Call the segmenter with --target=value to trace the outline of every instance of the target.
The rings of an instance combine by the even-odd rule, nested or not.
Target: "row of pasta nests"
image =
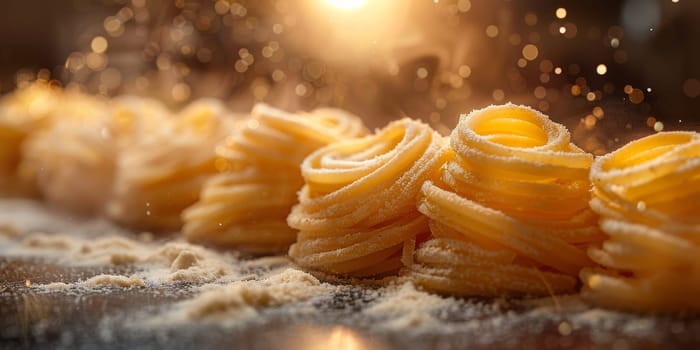
[[[221,101],[213,99],[202,99],[192,103],[185,108],[169,123],[164,123],[158,131],[142,137],[135,143],[125,146],[123,154],[118,161],[113,197],[106,209],[109,217],[122,224],[140,229],[159,231],[178,231],[182,226],[181,212],[197,201],[204,183],[217,173],[215,147],[231,132],[237,128],[243,118],[237,118],[227,110]]]
[[[438,292],[463,295],[540,295],[575,291],[577,273],[591,262],[585,251],[589,244],[600,241],[602,237],[596,225],[596,216],[588,207],[589,189],[588,173],[593,157],[572,144],[567,129],[532,109],[511,105],[505,105],[476,111],[462,118],[450,137],[444,139],[425,124],[407,119],[394,122],[372,136],[336,143],[318,150],[305,159],[301,167],[305,184],[299,195],[299,201],[288,218],[289,227],[299,230],[297,242],[290,247],[289,254],[301,267],[330,274],[357,277],[382,275],[404,269],[404,274],[426,289]]]
[[[34,84],[3,97],[0,101],[0,140],[3,144],[0,148],[0,195],[7,196],[17,196],[36,195],[36,190],[31,181],[25,181],[19,170],[22,159],[22,146],[31,132],[46,127],[48,118],[58,100],[57,91],[46,84]]]
[[[301,167],[305,184],[288,219],[289,226],[300,231],[288,254],[303,268],[328,274],[354,277],[381,276],[401,270],[404,277],[433,292],[466,296],[543,295],[576,292],[579,277],[584,284],[583,295],[588,301],[609,307],[661,311],[698,310],[700,305],[695,297],[700,291],[700,136],[693,132],[659,133],[631,143],[610,154],[597,159],[572,144],[568,130],[537,111],[509,104],[477,110],[462,117],[447,141],[422,123],[405,119],[393,123],[373,135],[326,146],[305,159]]]
[[[106,215],[117,221],[139,229],[154,230],[178,229],[181,224],[180,213],[197,199],[203,178],[216,173],[214,145],[234,128],[235,120],[218,100],[199,100],[177,113],[173,113],[158,101],[140,97],[122,96],[110,100],[73,91],[65,91],[39,82],[4,96],[0,102],[0,141],[3,145],[0,152],[0,196],[39,196],[51,204],[67,212],[88,215]]]
[[[286,217],[296,201],[296,193],[303,184],[298,164],[312,151],[339,140],[365,135],[368,131],[360,118],[339,109],[321,108],[308,113],[289,113],[261,104],[255,106],[250,117],[241,118],[228,111],[219,99],[200,99],[175,114],[155,100],[127,96],[109,100],[36,83],[3,97],[0,104],[0,196],[40,196],[48,202],[68,212],[90,215],[105,215],[117,222],[135,229],[155,231],[178,231],[185,225],[183,232],[191,240],[258,251],[284,252],[297,236],[286,223]]]
[[[671,310],[699,309],[695,296],[700,290],[698,209],[700,205],[700,143],[697,133],[662,133],[641,139],[597,160],[572,144],[568,130],[535,110],[510,104],[485,108],[463,116],[449,138],[443,138],[423,123],[407,119],[396,121],[370,136],[358,117],[336,109],[320,109],[307,113],[287,113],[262,104],[255,107],[249,119],[233,118],[218,100],[198,101],[174,116],[156,101],[134,98],[120,98],[109,101],[34,84],[0,100],[0,192],[38,192],[50,202],[74,212],[106,212],[112,219],[133,227],[156,230],[182,230],[189,240],[258,252],[282,252],[289,247],[289,256],[305,269],[336,275],[363,277],[402,273],[428,290],[456,295],[542,295],[575,291],[579,270],[585,298],[599,304],[632,309]],[[589,205],[591,181],[594,195]]]
[[[324,146],[340,140],[366,135],[367,130],[360,118],[341,110],[326,108],[317,109],[308,113],[289,113],[260,103],[253,108],[250,119],[240,128],[236,130],[216,148],[217,162],[219,173],[204,184],[199,201],[183,213],[184,224],[183,232],[188,240],[257,253],[285,252],[296,239],[296,232],[287,225],[286,219],[292,207],[297,201],[296,195],[304,183],[299,166],[307,155]]]

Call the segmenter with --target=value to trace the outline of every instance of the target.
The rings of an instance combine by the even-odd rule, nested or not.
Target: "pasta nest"
[[[302,162],[302,173],[306,183],[299,195],[299,203],[292,211],[287,220],[291,227],[300,230],[297,242],[290,247],[289,254],[296,263],[304,268],[331,274],[359,277],[384,275],[398,271],[402,266],[410,264],[417,238],[428,234],[427,219],[416,210],[416,198],[423,182],[434,177],[444,158],[444,139],[427,125],[409,118],[393,122],[373,135],[358,139],[335,143],[314,152]]]
[[[0,102],[0,196],[35,195],[37,191],[34,181],[23,176],[20,167],[23,154],[23,145],[29,135],[48,126],[56,104],[62,93],[61,89],[56,89],[42,83],[34,83],[3,97]]]
[[[51,112],[48,125],[29,135],[23,146],[23,157],[18,171],[24,181],[35,184],[47,201],[67,211],[79,214],[101,214],[112,193],[117,157],[126,146],[134,143],[145,135],[149,135],[168,118],[169,113],[163,105],[156,101],[134,97],[122,97],[109,101],[75,92],[63,92],[58,99],[51,100]]]
[[[663,132],[634,141],[611,153],[597,159],[591,170],[591,179],[594,185],[594,197],[591,201],[591,207],[601,215],[601,228],[608,236],[602,247],[589,249],[589,256],[604,268],[586,269],[580,274],[584,284],[583,295],[587,300],[604,306],[642,311],[700,311],[700,302],[697,297],[700,292],[700,166],[700,134],[693,132]]]
[[[237,130],[217,147],[217,167],[221,172],[205,184],[199,201],[183,213],[184,225],[183,231],[188,240],[230,247],[257,253],[284,252],[296,238],[296,232],[286,224],[286,218],[296,201],[296,193],[304,183],[298,166],[308,154],[325,145],[340,140],[364,135],[367,131],[360,118],[341,110],[325,108],[306,113],[288,113],[263,104],[258,104],[253,108],[251,117]]]
[[[52,117],[54,121],[47,127],[31,134],[23,145],[23,157],[20,167],[21,174],[29,181],[35,182],[41,194],[49,203],[69,212],[87,215],[100,213],[109,197],[113,178],[114,165],[117,149],[110,116],[104,100],[76,93],[65,93],[61,100],[55,104]]]
[[[562,125],[553,122],[546,116],[530,108],[508,104],[474,111],[462,117],[450,136],[451,159],[443,166],[440,180],[423,184],[418,210],[429,217],[432,237],[415,252],[415,264],[409,267],[408,274],[426,289],[450,294],[490,296],[511,295],[541,295],[573,291],[576,285],[575,276],[581,268],[591,264],[582,247],[602,239],[596,224],[597,216],[588,208],[589,188],[588,173],[593,157],[571,143],[569,131]]]
[[[218,171],[215,166],[215,147],[233,128],[235,119],[220,101],[211,99],[202,99],[192,103],[174,117],[161,123],[161,127],[150,134],[143,135],[135,142],[124,149],[118,160],[114,194],[109,205],[108,214],[114,220],[135,228],[158,231],[179,230],[182,225],[181,212],[189,206],[196,202],[204,182]],[[127,120],[131,125],[144,120]]]

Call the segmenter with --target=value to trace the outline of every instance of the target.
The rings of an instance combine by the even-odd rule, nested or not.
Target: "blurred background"
[[[600,155],[632,139],[661,130],[699,130],[700,124],[700,0],[624,0],[574,1],[524,0],[97,0],[3,0],[0,18],[0,91],[5,93],[38,78],[71,89],[109,96],[128,94],[156,97],[175,109],[200,96],[223,98],[234,111],[246,112],[258,100],[292,111],[325,105],[345,108],[362,116],[371,127],[377,127],[402,116],[423,119],[445,134],[455,125],[460,114],[491,104],[511,102],[533,106],[570,128],[578,145]]]

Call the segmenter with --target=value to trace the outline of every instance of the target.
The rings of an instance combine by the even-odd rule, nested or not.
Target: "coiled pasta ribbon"
[[[284,112],[264,104],[257,104],[252,111],[252,117],[241,130],[227,139],[225,143],[217,148],[217,152],[222,161],[218,163],[223,170],[233,170],[251,166],[268,169],[287,169],[294,172],[299,173],[299,166],[304,158],[310,153],[323,146],[341,139],[363,136],[367,131],[360,118],[341,110],[326,108],[307,113],[303,112],[297,114]]]
[[[253,109],[251,118],[238,130],[217,148],[217,167],[223,172],[205,184],[200,200],[183,213],[185,224],[183,231],[188,240],[236,248],[253,252],[284,252],[295,239],[295,232],[286,224],[286,218],[296,201],[296,193],[304,183],[298,166],[308,154],[329,143],[342,139],[360,136],[367,132],[359,117],[334,109],[319,109],[309,113],[291,114],[259,103]]]
[[[76,93],[65,93],[53,112],[55,120],[50,126],[32,134],[27,140],[24,146],[24,156],[20,167],[22,172],[35,181],[40,192],[49,203],[63,210],[83,215],[101,213],[111,193],[115,159],[118,151],[115,138],[111,131],[113,126],[104,100]]]
[[[428,234],[427,219],[415,209],[415,200],[423,182],[433,177],[444,160],[443,139],[427,125],[410,119],[404,119],[392,123],[375,134],[364,138],[335,143],[314,152],[302,162],[302,171],[306,184],[299,194],[299,203],[288,217],[288,225],[300,231],[296,243],[290,247],[289,254],[301,267],[332,274],[361,277],[379,275],[395,272],[404,265],[410,264],[417,237]]]
[[[64,210],[80,214],[100,214],[111,194],[117,154],[127,145],[154,130],[143,127],[147,121],[151,124],[165,120],[167,110],[158,102],[132,97],[122,97],[109,101],[75,92],[55,90],[36,83],[11,95],[1,109],[9,112],[0,119],[12,120],[16,127],[22,126],[23,136],[16,139],[21,142],[22,156],[15,158],[17,176],[25,187],[35,188],[47,201]]]
[[[591,201],[591,207],[601,215],[601,228],[608,236],[602,247],[589,249],[589,256],[605,268],[586,269],[580,274],[584,285],[582,295],[589,301],[604,306],[642,311],[700,311],[700,235],[700,145],[700,134],[693,132],[663,132],[631,142],[616,151],[597,159],[591,170],[591,179],[594,185],[594,197]]]
[[[124,150],[119,160],[115,184],[115,192],[108,208],[108,215],[114,220],[135,228],[158,231],[177,230],[182,226],[181,213],[184,209],[196,202],[204,182],[218,172],[215,166],[215,147],[233,128],[234,119],[220,101],[204,99],[193,102],[176,116],[161,124],[160,130],[149,135],[143,135],[139,141]]]
[[[0,196],[35,195],[37,191],[34,179],[25,177],[21,172],[22,148],[24,143],[30,135],[42,129],[46,128],[49,124],[57,102],[62,93],[59,89],[50,88],[47,84],[35,83],[3,97],[0,101]]]
[[[214,245],[232,247],[251,252],[273,252],[286,250],[296,237],[296,232],[287,225],[285,219],[296,200],[296,194],[303,183],[299,177],[291,176],[285,172],[263,172],[253,168],[246,168],[239,171],[232,171],[219,174],[207,182],[203,189],[200,203],[187,209],[183,215],[186,224],[184,232],[189,240],[203,242]]]
[[[475,111],[461,118],[450,139],[454,157],[443,166],[441,181],[427,182],[423,185],[418,206],[420,212],[430,217],[433,239],[422,245],[415,253],[416,263],[408,268],[408,274],[427,289],[458,295],[540,295],[573,291],[576,284],[575,275],[590,262],[583,250],[578,247],[600,239],[595,216],[588,207],[589,190],[588,171],[593,157],[570,143],[570,135],[564,126],[553,122],[546,116],[530,108],[508,104]]]

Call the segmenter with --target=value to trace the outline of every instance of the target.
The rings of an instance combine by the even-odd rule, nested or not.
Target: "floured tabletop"
[[[325,283],[297,269],[285,257],[248,257],[228,252],[220,252],[186,243],[176,236],[165,237],[124,231],[104,221],[69,218],[32,201],[20,200],[0,200],[0,348],[65,349],[114,348],[211,348],[236,347],[252,349],[373,349],[410,348],[425,349],[490,348],[607,348],[622,349],[645,348],[692,348],[700,346],[700,318],[689,316],[649,316],[605,310],[586,305],[576,296],[523,300],[446,298],[426,293],[401,280],[389,281],[384,286],[335,284]]]

